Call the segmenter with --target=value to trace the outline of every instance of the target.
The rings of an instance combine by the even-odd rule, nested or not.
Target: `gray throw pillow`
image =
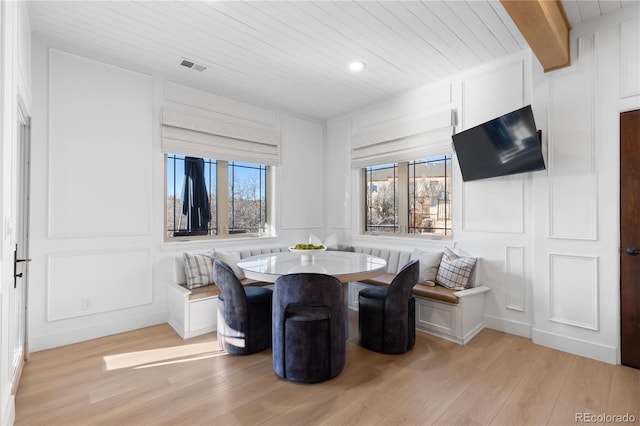
[[[193,254],[185,252],[183,255],[186,279],[187,281],[187,288],[192,289],[209,285],[214,284],[213,267],[213,253]]]
[[[448,248],[445,248],[438,270],[436,283],[448,288],[456,290],[463,290],[468,288],[469,280],[477,259],[472,257],[463,257],[459,256]]]

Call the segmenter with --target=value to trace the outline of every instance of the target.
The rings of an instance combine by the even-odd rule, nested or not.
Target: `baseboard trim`
[[[483,324],[478,324],[476,327],[469,331],[466,335],[462,337],[462,345],[465,345],[470,341],[480,332],[486,327],[486,323],[481,323]]]
[[[4,405],[0,419],[0,425],[13,425],[15,422],[15,395],[9,395],[5,404]]]
[[[184,330],[184,327],[181,327],[176,324],[172,319],[169,319],[167,322],[173,329],[183,340],[187,338],[182,332],[181,330]]]
[[[416,331],[422,333],[436,337],[455,343],[459,345],[464,345],[464,341],[463,340],[449,334],[445,333],[441,333],[435,330],[429,329],[429,330],[422,328],[416,328]]]
[[[532,328],[530,324],[525,323],[487,315],[485,315],[485,325],[487,328],[515,335],[531,339],[532,335]]]
[[[533,343],[566,352],[611,364],[618,364],[618,353],[617,348],[593,342],[578,339],[532,328],[532,339]]]
[[[34,335],[29,335],[29,346],[30,352],[36,352],[57,347],[89,340],[160,324],[167,323],[167,313],[164,309],[163,311],[136,317],[129,317],[115,321],[111,320],[97,324],[93,323],[83,327],[79,327],[56,332],[50,334]]]
[[[210,326],[193,331],[185,333],[183,336],[181,335],[182,338],[186,340],[187,339],[205,334],[210,333],[212,333],[217,331],[217,327],[215,326]]]

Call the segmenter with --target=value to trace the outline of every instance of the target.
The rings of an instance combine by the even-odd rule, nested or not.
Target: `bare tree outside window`
[[[395,164],[370,167],[365,169],[366,209],[365,231],[370,232],[377,232],[392,233],[397,232],[398,228],[398,168]]]
[[[445,157],[409,162],[409,225],[408,229],[410,234],[420,234],[451,235],[451,157]]]
[[[364,232],[373,234],[382,233],[391,233],[403,235],[424,235],[436,237],[448,237],[452,236],[451,181],[451,156],[441,156],[427,159],[368,167],[364,169],[365,215]]]
[[[266,166],[262,165],[245,163],[229,162],[229,171],[228,228],[230,234],[237,233],[255,233],[264,232],[266,225]]]
[[[178,237],[205,236],[211,237],[235,234],[256,234],[265,232],[267,228],[267,185],[268,169],[267,165],[222,161],[204,158],[204,178],[210,207],[211,219],[206,230],[195,232],[187,227],[188,219],[183,210],[183,190],[185,179],[185,155],[168,154],[166,164],[167,175],[166,192],[166,238],[171,239]],[[228,183],[228,191],[218,191],[220,181]],[[219,226],[222,221],[225,227]]]

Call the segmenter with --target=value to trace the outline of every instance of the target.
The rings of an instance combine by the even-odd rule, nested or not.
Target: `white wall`
[[[532,337],[534,342],[612,363],[620,363],[620,347],[619,194],[619,113],[640,107],[640,82],[638,70],[640,59],[638,6],[604,18],[574,27],[572,31],[572,66],[543,76],[539,66],[534,67],[534,102],[547,112],[541,116],[548,128],[549,148],[549,178],[534,181],[535,205],[535,285],[532,292],[535,305]]]
[[[326,174],[331,180],[327,193],[327,233],[338,232],[347,240],[362,245],[399,247],[408,250],[416,246],[428,248],[456,244],[461,250],[482,258],[477,267],[477,282],[489,286],[486,320],[489,327],[532,338],[534,342],[611,363],[619,363],[618,170],[618,112],[640,107],[638,80],[638,10],[636,6],[572,30],[573,66],[544,75],[535,56],[525,52],[331,120],[327,124],[327,157],[350,157],[351,135],[368,127],[437,107],[457,108],[458,114],[458,132],[528,104],[532,104],[536,121],[549,148],[546,171],[463,183],[455,158],[453,186],[454,237],[450,242],[382,236],[372,237],[361,235],[362,226],[359,209],[361,203],[360,174],[349,167],[348,161],[328,162]]]
[[[33,83],[34,103],[32,137],[32,255],[30,291],[29,339],[30,349],[35,351],[150,325],[167,322],[165,287],[171,280],[171,256],[186,250],[197,249],[283,246],[307,239],[310,229],[324,228],[323,201],[312,195],[323,191],[323,143],[323,123],[313,122],[218,96],[169,81],[154,71],[35,35],[33,42]],[[170,243],[163,242],[165,171],[160,139],[160,112],[162,105],[185,104],[233,116],[279,126],[281,133],[282,162],[274,174],[277,237]],[[279,196],[282,187],[287,191],[287,196]],[[302,181],[296,177],[310,171]]]
[[[187,249],[285,245],[308,237],[308,233],[338,233],[341,239],[360,244],[400,247],[440,247],[457,243],[461,249],[480,257],[478,280],[492,288],[488,297],[487,322],[493,328],[531,337],[536,342],[609,362],[619,362],[618,237],[617,207],[618,112],[638,107],[637,66],[637,21],[627,22],[639,9],[627,8],[621,13],[573,29],[574,66],[543,75],[535,58],[526,52],[334,119],[325,125],[187,88],[177,88],[158,73],[99,54],[35,36],[33,46],[32,266],[30,300],[30,349],[37,350],[166,321],[165,285],[169,280],[168,257]],[[450,107],[458,110],[458,131],[532,102],[536,119],[551,150],[548,171],[463,184],[456,165],[454,169],[454,241],[361,236],[359,173],[349,168],[351,134],[371,126],[431,109]],[[159,110],[164,103],[174,101],[173,95],[195,105],[242,118],[271,120],[281,127],[283,165],[275,170],[276,238],[169,244],[162,241],[164,205],[164,164],[160,146]],[[142,167],[123,172],[115,181],[109,168],[97,167],[89,180],[78,184],[85,189],[99,184],[114,202],[99,213],[105,226],[93,229],[84,216],[76,217],[81,229],[76,230],[57,213],[71,195],[63,173],[74,170],[83,150],[81,134],[64,126],[57,134],[55,127],[83,109],[50,112],[49,47],[77,56],[85,68],[94,65],[103,76],[84,90],[71,84],[64,95],[87,103],[86,117],[95,126],[135,100],[134,115],[151,119],[129,124],[116,133],[118,149],[108,150],[95,133],[90,142],[105,158],[113,160],[118,150],[129,149],[142,157]],[[107,97],[108,106],[88,96],[122,77],[137,89],[116,99]],[[22,84],[28,92],[28,71],[20,78],[4,73],[3,91]],[[120,191],[124,175],[140,185]],[[126,211],[118,203],[120,196],[133,202],[134,208]],[[151,135],[129,139],[131,131]],[[60,143],[54,138],[72,130]],[[82,298],[89,299],[89,307],[83,307]]]

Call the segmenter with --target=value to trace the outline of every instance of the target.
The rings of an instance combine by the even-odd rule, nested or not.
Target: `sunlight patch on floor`
[[[132,352],[103,356],[104,364],[107,371],[130,368],[146,368],[191,361],[215,357],[227,354],[220,349],[217,342],[208,342],[204,343],[200,343]]]
[[[153,367],[189,362],[205,359],[229,355],[225,352],[219,352],[221,353],[210,354],[197,357],[192,357],[175,360],[161,362],[150,364],[133,367],[133,369],[143,369]]]

